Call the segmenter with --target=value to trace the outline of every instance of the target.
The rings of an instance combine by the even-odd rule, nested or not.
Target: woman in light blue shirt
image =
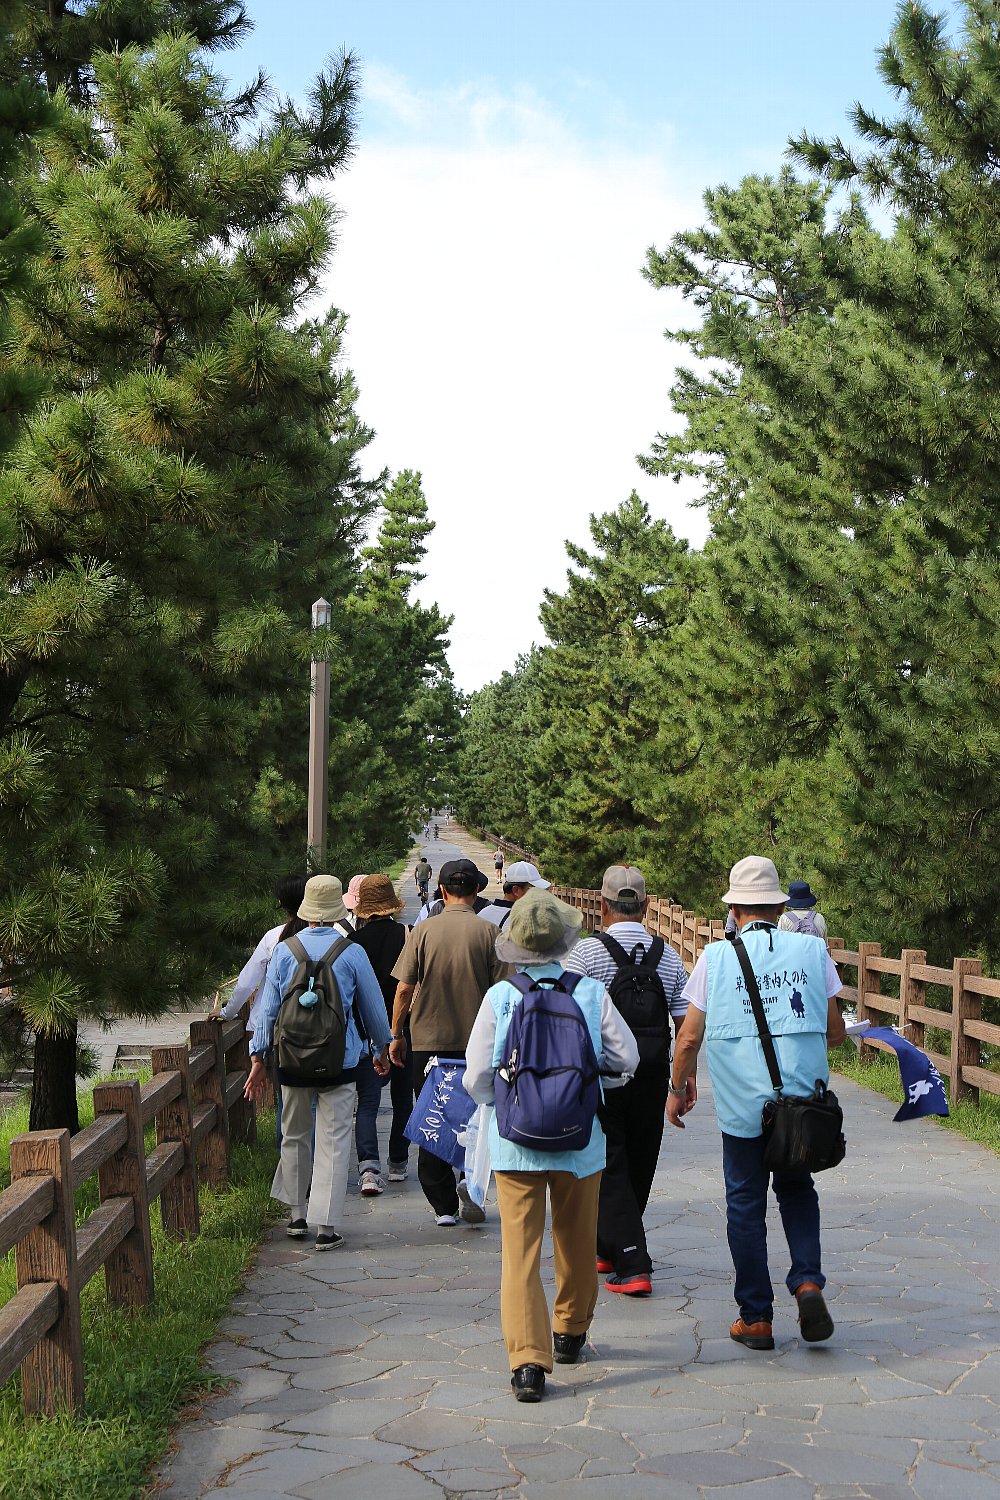
[[[540,1401],[553,1361],[572,1364],[579,1358],[597,1302],[596,1238],[599,1189],[605,1158],[605,1138],[595,1115],[589,1141],[577,1151],[537,1151],[499,1136],[495,1116],[490,1125],[490,1144],[502,1228],[501,1321],[512,1373],[511,1386],[518,1401]],[[507,929],[497,937],[496,955],[533,979],[558,980],[565,972],[561,964],[579,938],[582,916],[544,890],[533,889],[514,905]],[[466,1049],[465,1088],[478,1103],[493,1103],[496,1072],[505,1057],[505,1038],[522,993],[508,981],[501,981],[486,993]],[[572,997],[581,1010],[602,1074],[631,1075],[639,1063],[636,1041],[600,982],[583,976],[577,981]],[[539,1270],[547,1194],[551,1202],[557,1295],[551,1324]]]

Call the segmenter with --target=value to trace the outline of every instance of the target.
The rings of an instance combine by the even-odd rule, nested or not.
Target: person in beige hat
[[[595,1254],[599,1190],[605,1159],[605,1137],[595,1115],[588,1144],[574,1151],[539,1151],[501,1137],[494,1117],[489,1135],[501,1223],[501,1319],[515,1398],[526,1403],[540,1400],[553,1362],[575,1363],[581,1353],[596,1305],[598,1288]],[[603,984],[586,976],[566,975],[563,963],[578,939],[582,916],[547,892],[536,887],[515,904],[507,928],[496,938],[497,957],[538,982],[572,981],[572,999],[583,1016],[601,1071],[611,1074],[633,1073],[639,1061],[635,1039],[613,1005]],[[504,1057],[504,1044],[515,1008],[523,1001],[522,991],[506,979],[487,990],[469,1039],[464,1085],[476,1103],[493,1103],[497,1070]],[[557,1291],[551,1325],[541,1278],[540,1261],[548,1195],[550,1200]]]
[[[281,1156],[272,1187],[273,1196],[290,1207],[287,1235],[304,1239],[309,1224],[316,1225],[315,1250],[337,1249],[344,1241],[336,1226],[342,1215],[346,1192],[358,1070],[365,1068],[387,1069],[389,1032],[382,993],[367,954],[339,928],[346,915],[339,878],[320,874],[307,881],[298,916],[310,925],[299,934],[277,944],[268,965],[258,1020],[251,1045],[252,1066],[245,1088],[246,1098],[257,1099],[263,1094],[267,1077],[266,1060],[272,1048],[275,1019],[300,963],[295,944],[314,962],[332,951],[331,965],[344,1009],[347,1033],[341,1074],[329,1084],[316,1085],[277,1067],[282,1093],[282,1131]]]
[[[373,1070],[369,1079],[364,1069],[359,1075],[355,1141],[359,1167],[360,1193],[367,1197],[379,1196],[384,1190],[377,1127],[377,1116],[383,1087],[388,1083],[392,1105],[392,1123],[388,1145],[388,1179],[391,1184],[405,1180],[407,1173],[409,1142],[404,1132],[412,1109],[412,1060],[408,1053],[402,1067],[391,1067],[389,1077],[379,1077]],[[369,957],[385,1002],[387,1023],[391,1018],[396,985],[391,973],[404,948],[409,929],[397,919],[405,903],[397,894],[390,878],[384,874],[371,874],[360,878],[356,900],[356,941]]]
[[[722,1133],[728,1238],[735,1269],[735,1295],[740,1315],[729,1331],[732,1339],[752,1349],[774,1349],[772,1287],[767,1260],[766,1211],[769,1185],[774,1189],[792,1262],[785,1284],[796,1301],[801,1336],[808,1344],[830,1338],[834,1325],[823,1295],[819,1203],[812,1177],[768,1172],[764,1167],[761,1113],[765,1102],[775,1098],[740,963],[732,939],[709,944],[699,958],[683,993],[689,1007],[677,1040],[666,1118],[680,1129],[689,1106],[687,1084],[704,1040],[716,1111]],[[787,1095],[807,1096],[829,1079],[828,1045],[838,1045],[846,1034],[838,1002],[842,982],[820,937],[781,930],[777,924],[788,900],[771,859],[752,855],[733,866],[723,902],[729,906],[757,982]]]

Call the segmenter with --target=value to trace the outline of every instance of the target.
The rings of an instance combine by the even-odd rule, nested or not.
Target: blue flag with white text
[[[949,1116],[949,1108],[941,1075],[927,1054],[889,1027],[869,1028],[861,1035],[864,1042],[876,1040],[886,1044],[896,1052],[906,1099],[893,1118],[898,1122],[929,1115]]]
[[[466,1147],[458,1141],[458,1133],[463,1133],[477,1105],[464,1088],[465,1060],[441,1059],[430,1068],[404,1133],[410,1141],[459,1168],[465,1168]]]

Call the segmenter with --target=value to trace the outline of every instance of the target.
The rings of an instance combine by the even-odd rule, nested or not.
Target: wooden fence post
[[[253,1101],[247,1101],[242,1094],[232,1108],[230,1119],[230,1137],[245,1143],[255,1143],[257,1138],[256,1127],[256,1107]],[[250,1034],[246,1029],[249,1012],[249,1001],[239,1012],[239,1019],[243,1028],[240,1041],[226,1055],[226,1068],[231,1071],[240,1070],[248,1074],[251,1066],[250,1049]]]
[[[681,913],[682,931],[680,955],[686,965],[688,949],[690,947],[692,968],[697,959],[697,917],[694,912],[686,909]]]
[[[161,1217],[164,1231],[170,1238],[178,1240],[197,1235],[200,1229],[200,1218],[196,1159],[192,1139],[192,1115],[187,1046],[181,1045],[153,1047],[152,1052],[152,1069],[154,1076],[163,1072],[178,1071],[181,1076],[181,1093],[155,1115],[157,1144],[176,1141],[183,1145],[184,1161],[179,1171],[163,1188],[160,1195]]]
[[[907,1030],[909,1040],[922,1048],[924,1041],[924,1028],[922,1023],[910,1022],[909,1017],[911,1006],[925,1004],[925,988],[922,982],[914,979],[912,973],[913,966],[926,963],[926,950],[904,949],[901,954],[900,1001],[899,1030]]]
[[[229,1121],[226,1097],[226,1067],[221,1026],[216,1022],[203,1021],[190,1024],[191,1048],[207,1045],[214,1050],[212,1067],[195,1083],[195,1104],[212,1103],[216,1106],[215,1124],[202,1140],[198,1149],[198,1161],[201,1178],[212,1188],[221,1188],[227,1185],[229,1177]]]
[[[857,1012],[859,1021],[868,1018],[868,1010],[865,1000],[866,993],[880,993],[880,975],[869,971],[868,962],[871,957],[881,957],[881,945],[873,942],[860,942],[858,946],[857,991]]]
[[[39,1175],[52,1175],[55,1191],[53,1210],[45,1220],[16,1243],[15,1256],[18,1288],[41,1282],[54,1282],[59,1286],[60,1310],[58,1318],[21,1363],[25,1413],[53,1416],[61,1409],[81,1410],[84,1403],[83,1360],[69,1131],[62,1129],[34,1132],[14,1138],[10,1144],[10,1168],[12,1180]]]
[[[876,973],[869,973],[868,960],[872,957],[881,957],[881,945],[873,942],[860,942],[858,946],[857,995],[857,1016],[858,1022],[869,1018],[864,996],[868,993],[880,993],[880,975]],[[859,1055],[865,1056],[862,1033],[862,1044],[859,1048]],[[871,1059],[873,1049],[869,1049],[867,1056]],[[875,1018],[877,1023],[880,1018],[878,1014]]]
[[[981,960],[964,957],[953,960],[953,994],[951,1023],[950,1098],[952,1102],[967,1097],[979,1102],[979,1088],[963,1080],[962,1071],[964,1066],[980,1067],[981,1063],[981,1045],[979,1040],[966,1035],[965,1023],[969,1020],[981,1021],[982,1007],[981,997],[968,991],[965,986],[966,976],[983,974]]]
[[[97,1170],[101,1202],[110,1198],[129,1197],[133,1201],[134,1221],[131,1230],[104,1262],[108,1305],[133,1308],[147,1305],[153,1300],[153,1262],[146,1175],[141,1090],[137,1079],[95,1085],[93,1092],[95,1118],[106,1114],[119,1113],[125,1116],[128,1134],[125,1145]]]

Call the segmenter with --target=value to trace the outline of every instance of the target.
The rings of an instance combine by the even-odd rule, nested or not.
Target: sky
[[[789,135],[849,136],[848,112],[857,100],[880,112],[893,108],[875,65],[896,13],[891,0],[478,0],[247,0],[256,31],[222,66],[236,80],[263,68],[277,91],[300,99],[327,55],[346,47],[361,62],[362,84],[355,159],[328,190],[342,217],[322,297],[348,313],[347,359],[360,385],[359,415],[377,433],[363,460],[366,473],[419,469],[433,522],[420,597],[454,616],[449,657],[459,688],[470,692],[495,677],[544,636],[537,617],[544,590],[565,588],[567,540],[587,545],[589,515],[613,509],[635,489],[677,534],[700,546],[708,528],[694,488],[644,474],[635,459],[673,425],[668,393],[679,352],[663,335],[695,318],[676,293],[653,290],[640,275],[647,248],[702,223],[705,188],[782,168]]]

